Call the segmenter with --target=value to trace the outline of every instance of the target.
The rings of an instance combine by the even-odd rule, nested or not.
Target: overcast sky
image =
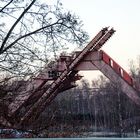
[[[93,38],[96,33],[102,28],[108,26],[109,26],[113,27],[116,31],[116,32],[113,36],[102,49],[106,51],[111,56],[120,64],[124,65],[125,68],[128,64],[128,59],[134,59],[137,57],[136,56],[140,55],[140,0],[61,0],[63,4],[64,8],[66,8],[77,14],[83,21],[85,30],[90,34],[90,38]]]
[[[133,59],[136,60],[136,59],[140,54],[140,0],[61,0],[63,7],[79,16],[81,20],[83,20],[84,25],[84,29],[89,33],[90,37],[91,40],[102,27],[110,26],[113,27],[116,31],[116,32],[113,36],[102,48],[104,50],[125,69],[128,70],[129,60]]]

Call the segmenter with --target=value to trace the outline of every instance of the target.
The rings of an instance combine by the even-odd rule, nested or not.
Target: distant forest
[[[126,94],[122,93],[120,84],[115,85],[111,82],[104,76],[100,75],[96,80],[94,78],[91,85],[89,84],[88,80],[82,80],[80,85],[75,88],[66,91],[59,94],[51,104],[51,105],[47,106],[43,113],[40,116],[36,122],[32,126],[31,124],[29,129],[33,130],[35,134],[40,135],[44,137],[65,137],[76,136],[80,133],[92,131],[93,132],[99,132],[106,131],[117,132],[121,134],[127,132],[132,132],[137,131],[140,127],[140,108],[127,97]],[[22,81],[14,81],[11,83],[6,82],[0,85],[1,95],[0,93],[1,103],[1,113],[5,113],[6,107],[14,98],[14,94],[18,89],[22,85],[26,82]],[[134,65],[134,62],[130,62],[130,74],[136,81],[140,83],[140,69]]]
[[[121,134],[128,132],[136,132],[140,127],[140,108],[127,97],[126,94],[122,93],[120,84],[114,85],[106,77],[101,75],[97,79],[92,81],[92,85],[91,86],[87,80],[81,80],[81,85],[77,87],[59,94],[56,98],[51,104],[42,114],[38,120],[34,125],[37,131],[42,131],[44,127],[44,131],[46,135],[51,137],[56,135],[56,137],[60,135],[61,136],[65,136],[76,135],[79,133],[84,132],[95,131],[99,132],[106,131],[117,132]],[[133,61],[131,61],[130,66],[130,73],[133,78],[139,83],[140,79],[140,69],[135,65]]]

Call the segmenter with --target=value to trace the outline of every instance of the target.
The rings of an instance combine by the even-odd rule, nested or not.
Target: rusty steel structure
[[[61,55],[57,61],[52,63],[52,62],[47,65],[38,75],[29,79],[22,89],[17,95],[14,100],[14,101],[9,104],[7,113],[7,117],[3,116],[0,116],[0,123],[8,127],[25,127],[37,119],[42,112],[60,92],[70,89],[76,86],[75,82],[83,77],[77,73],[82,70],[99,70],[108,78],[114,83],[119,83],[122,91],[134,102],[138,105],[140,105],[140,98],[139,94],[140,88],[133,78],[117,63],[106,53],[100,49],[106,42],[116,31],[112,28],[110,29],[107,27],[101,30],[82,51],[76,52],[72,56]]]

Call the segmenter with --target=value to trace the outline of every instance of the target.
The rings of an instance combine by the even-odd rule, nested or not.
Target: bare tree
[[[139,83],[140,83],[140,56],[138,56],[136,61],[132,60],[129,61],[130,73],[135,80]]]
[[[58,0],[55,5],[50,5],[46,2],[44,4],[42,0],[0,0],[0,74],[3,75],[3,79],[6,74],[8,78],[19,77],[30,75],[34,74],[38,70],[48,62],[50,57],[55,56],[63,50],[66,49],[69,43],[77,44],[80,46],[88,40],[88,36],[86,32],[82,30],[82,23],[78,17],[70,12],[63,9],[61,2]]]

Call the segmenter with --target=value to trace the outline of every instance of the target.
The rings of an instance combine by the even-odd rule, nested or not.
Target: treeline
[[[40,122],[37,128],[44,128],[39,125],[45,125],[46,121],[46,134],[50,134],[51,132],[55,132],[51,136],[58,131],[59,133],[62,132],[76,132],[101,131],[105,131],[118,132],[121,134],[125,132],[136,132],[140,127],[140,108],[121,91],[121,87],[120,83],[115,85],[111,82],[104,76],[101,75],[96,79],[92,81],[92,85],[91,86],[87,80],[82,81],[80,86],[62,93],[57,96],[57,97],[50,106],[46,108],[46,109],[42,114],[38,121]],[[130,75],[140,84],[140,69],[138,64],[140,64],[140,59],[138,59],[136,65],[134,61],[130,61]]]
[[[75,88],[62,93],[57,96],[57,97],[50,106],[46,108],[46,109],[42,114],[38,121],[38,125],[34,124],[34,128],[44,128],[46,134],[54,133],[58,132],[59,134],[63,132],[72,132],[70,133],[76,132],[76,133],[93,131],[92,132],[99,131],[97,132],[108,131],[121,133],[128,132],[133,132],[140,128],[140,108],[127,97],[126,94],[122,93],[119,83],[116,85],[114,85],[108,80],[103,76],[99,76],[98,80],[93,81],[91,87],[88,81],[84,80],[82,81],[81,85]]]
[[[32,125],[28,128],[34,130],[34,134],[41,135],[44,137],[53,137],[64,136],[77,135],[80,133],[92,131],[90,132],[100,132],[105,131],[118,132],[120,133],[136,131],[140,128],[140,108],[124,94],[121,90],[121,86],[119,83],[115,85],[102,75],[97,78],[98,79],[93,80],[91,85],[87,80],[82,80],[80,85],[75,88],[71,89],[59,94],[52,103],[48,106],[46,108],[37,121]],[[0,96],[1,103],[0,105],[1,109],[0,113],[5,113],[4,108],[6,111],[6,106],[13,100],[18,90],[26,82],[22,81],[15,81],[11,83],[6,82],[0,86],[1,93]],[[133,66],[131,62],[131,74],[134,79],[139,83],[140,79],[140,71]]]

